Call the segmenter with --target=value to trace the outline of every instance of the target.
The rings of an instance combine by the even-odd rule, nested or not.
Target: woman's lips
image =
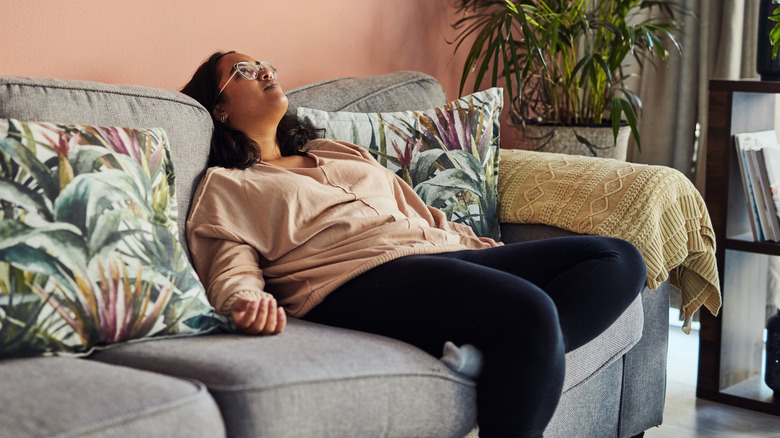
[[[266,90],[270,88],[277,87],[279,86],[278,82],[274,81],[270,81],[264,88],[264,90]]]

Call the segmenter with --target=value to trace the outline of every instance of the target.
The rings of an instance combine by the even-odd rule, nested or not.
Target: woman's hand
[[[237,298],[232,307],[231,316],[237,328],[247,334],[251,334],[272,335],[281,333],[286,326],[286,314],[283,308],[277,306],[276,299],[269,295],[264,295],[260,296],[242,296]]]

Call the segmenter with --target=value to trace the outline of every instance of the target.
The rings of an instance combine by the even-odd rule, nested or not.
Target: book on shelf
[[[780,222],[780,144],[774,144],[769,146],[762,148],[762,153],[769,186],[769,193],[776,213],[776,217]]]
[[[734,135],[734,143],[736,148],[739,167],[754,239],[758,241],[780,241],[780,145],[777,140],[777,135],[773,129],[768,131],[747,132]]]

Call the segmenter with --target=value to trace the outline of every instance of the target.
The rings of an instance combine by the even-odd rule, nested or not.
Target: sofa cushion
[[[264,436],[304,438],[398,436],[443,437],[465,436],[475,423],[475,383],[449,370],[438,360],[411,346],[391,339],[291,319],[285,331],[278,336],[256,337],[229,334],[167,340],[159,343],[128,344],[94,354],[91,359],[203,381],[221,406],[229,437],[253,436],[253,431],[263,431]]]
[[[15,438],[38,437],[128,437],[224,437],[225,429],[218,408],[206,389],[201,383],[179,379],[118,366],[110,366],[80,358],[45,358],[13,359],[0,361],[0,380],[2,387],[0,394],[0,435]]]
[[[27,122],[0,118],[0,157],[8,170],[0,177],[0,189],[4,203],[0,219],[0,284],[4,285],[0,302],[0,357],[43,354],[88,353],[93,347],[157,336],[191,335],[215,329],[224,322],[207,302],[204,289],[177,239],[175,180],[166,133],[158,128],[150,130]]]
[[[33,121],[100,126],[120,126],[132,128],[162,128],[170,139],[172,159],[176,173],[175,185],[179,206],[178,227],[180,242],[187,248],[184,236],[185,222],[194,188],[205,169],[213,126],[208,112],[194,100],[181,93],[143,86],[111,84],[84,81],[7,76],[1,76],[0,81],[0,118],[12,118],[24,121]]]
[[[494,88],[467,96],[437,107],[423,110],[394,112],[330,112],[299,106],[297,116],[323,129],[326,138],[348,142],[365,148],[382,164],[407,182],[427,204],[443,211],[449,220],[470,226],[478,236],[498,239],[500,235],[497,211],[497,195],[500,113],[503,106],[503,89]]]

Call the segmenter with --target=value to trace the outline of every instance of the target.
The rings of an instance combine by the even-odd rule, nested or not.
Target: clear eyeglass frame
[[[259,61],[254,63],[246,61],[235,63],[232,69],[234,71],[229,78],[219,91],[215,99],[218,98],[237,73],[246,80],[255,80],[260,78],[264,79],[274,80],[278,78],[278,70],[266,61]]]

